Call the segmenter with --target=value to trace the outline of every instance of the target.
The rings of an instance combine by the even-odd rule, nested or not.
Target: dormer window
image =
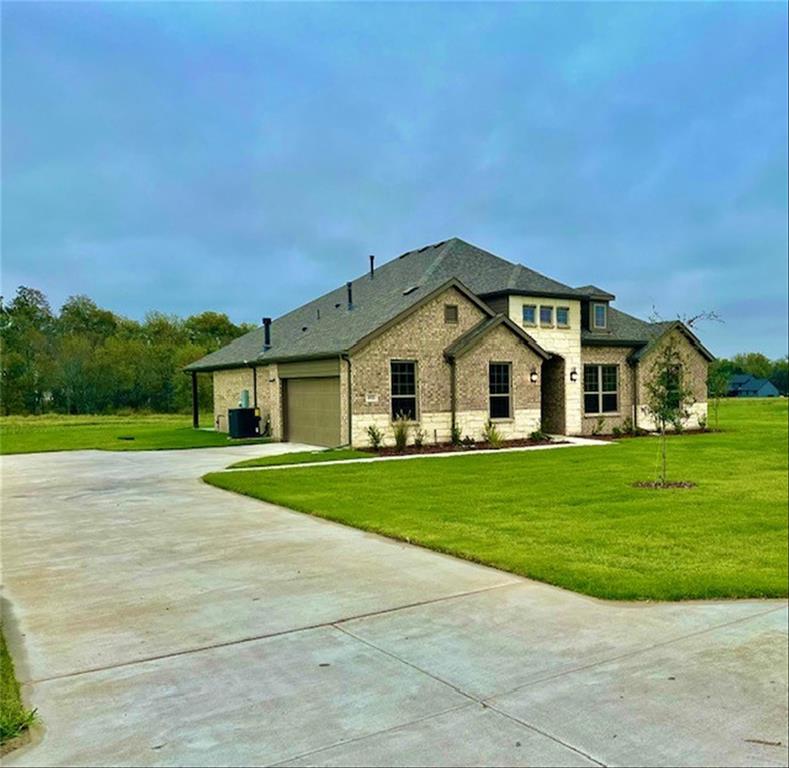
[[[592,305],[593,315],[593,328],[603,330],[607,328],[607,305],[602,303],[596,303]]]

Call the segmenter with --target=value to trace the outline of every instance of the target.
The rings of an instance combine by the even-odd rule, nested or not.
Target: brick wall
[[[584,365],[616,365],[618,369],[619,392],[617,414],[583,414],[583,399],[581,403],[583,434],[590,435],[598,429],[598,424],[602,425],[599,434],[610,434],[614,427],[623,428],[625,421],[629,418],[632,424],[634,417],[634,385],[635,379],[634,370],[626,360],[635,350],[631,347],[610,347],[588,346],[582,348],[582,361]],[[579,372],[579,378],[583,389],[583,368]]]
[[[217,371],[213,372],[214,400],[214,426],[221,431],[227,432],[229,428],[228,421],[228,410],[238,406],[242,390],[248,389],[250,406],[253,402],[253,372],[251,368],[245,367],[241,368]]]
[[[645,399],[645,383],[652,374],[655,353],[666,343],[669,337],[676,338],[685,362],[683,374],[685,378],[685,383],[692,391],[695,402],[690,409],[691,413],[686,425],[690,429],[698,426],[700,417],[707,418],[707,386],[708,362],[691,343],[684,334],[678,331],[673,331],[648,355],[639,361],[637,373],[637,390],[639,407],[638,425],[646,429],[655,429],[654,423],[642,406]]]
[[[420,428],[426,431],[426,442],[445,442],[450,439],[451,421],[451,399],[450,368],[444,357],[444,350],[456,339],[484,319],[485,314],[457,290],[451,288],[375,339],[352,357],[352,444],[359,446],[370,445],[366,427],[374,423],[385,435],[385,444],[393,444],[390,408],[390,361],[400,359],[417,361],[417,405],[419,422],[413,429]],[[500,430],[506,437],[525,436],[539,425],[540,392],[538,384],[531,384],[528,376],[532,366],[540,367],[541,360],[505,329],[500,327],[491,332],[479,345],[457,361],[457,416],[462,432],[479,439],[482,427],[488,418],[488,361],[513,362],[513,419],[501,422]],[[447,324],[444,319],[444,304],[456,304],[459,308],[458,324]]]

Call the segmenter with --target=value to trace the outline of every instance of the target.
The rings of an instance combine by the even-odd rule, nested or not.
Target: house
[[[606,432],[629,423],[651,428],[643,407],[644,383],[653,353],[670,335],[678,339],[686,356],[688,379],[696,397],[690,426],[706,413],[707,364],[713,358],[688,327],[679,322],[649,323],[613,308],[614,295],[591,284],[574,288],[455,238],[409,251],[377,268],[371,255],[369,269],[362,276],[272,321],[265,317],[262,326],[188,366],[196,393],[196,375],[209,372],[213,377],[215,425],[227,431],[228,409],[237,406],[243,392],[269,421],[274,438],[328,446],[369,444],[367,429],[374,424],[385,434],[385,445],[393,442],[392,420],[401,413],[425,433],[427,442],[449,442],[453,428],[478,440],[488,418],[494,421],[505,439],[523,438],[539,428],[551,433],[578,435]]]
[[[731,377],[729,381],[728,392],[728,397],[776,397],[780,395],[779,390],[767,379],[754,377],[752,374],[736,374]]]

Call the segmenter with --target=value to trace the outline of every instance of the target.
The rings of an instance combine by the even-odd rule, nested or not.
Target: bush
[[[421,449],[424,443],[427,434],[426,430],[420,428],[415,431],[414,436],[414,445],[417,449]]]
[[[483,441],[489,444],[491,448],[500,448],[503,442],[503,437],[497,428],[489,418],[484,427],[482,433]]]
[[[698,418],[698,424],[699,428],[703,431],[707,431],[708,419],[706,414],[700,414]]]
[[[410,424],[405,414],[400,413],[394,421],[393,424],[393,428],[396,450],[401,453],[405,448],[407,444],[408,434]]]
[[[630,417],[626,417],[623,421],[622,430],[623,433],[632,435],[636,434],[635,427],[633,421]]]
[[[456,446],[461,444],[461,431],[459,426],[456,424],[451,427],[451,443]]]
[[[596,421],[596,422],[592,429],[591,434],[594,436],[601,434],[604,428],[605,424],[604,417],[600,416]]]
[[[471,436],[467,435],[463,437],[461,443],[464,448],[472,448],[476,445],[476,441]]]
[[[550,436],[542,430],[541,427],[529,434],[529,438],[534,441],[542,442],[543,441],[550,440]]]
[[[621,437],[623,433],[623,430],[618,426],[614,426],[612,429],[612,435],[615,437]]]
[[[371,446],[374,450],[378,450],[382,443],[384,435],[380,429],[374,424],[370,424],[367,428],[366,432],[370,441]]]

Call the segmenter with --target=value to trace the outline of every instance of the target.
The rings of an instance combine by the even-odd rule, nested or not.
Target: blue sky
[[[574,286],[592,282],[618,295],[616,307],[646,317],[654,305],[664,317],[714,308],[727,322],[699,330],[714,353],[725,355],[752,348],[776,357],[787,353],[787,8],[782,4],[312,4],[2,4],[2,291],[9,297],[20,283],[39,287],[57,308],[70,294],[84,293],[117,312],[138,318],[151,308],[184,315],[213,308],[244,322],[283,312],[365,271],[369,252],[383,262],[411,248],[456,235]]]

